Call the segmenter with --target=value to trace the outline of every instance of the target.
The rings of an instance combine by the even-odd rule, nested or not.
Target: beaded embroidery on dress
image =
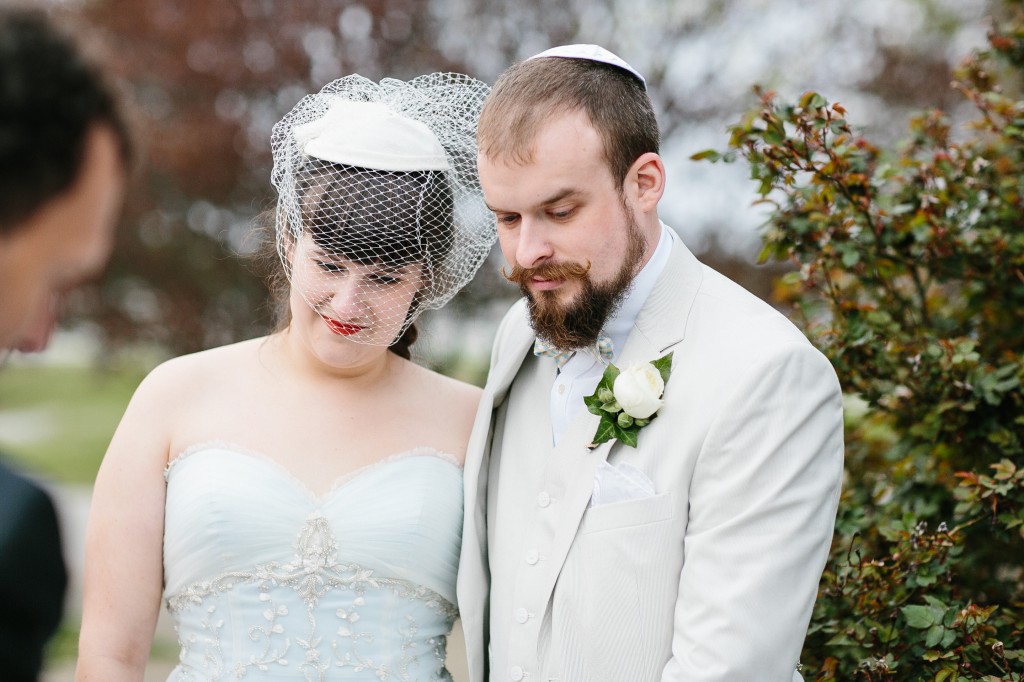
[[[444,666],[446,638],[456,617],[455,586],[462,525],[462,472],[453,458],[426,447],[398,455],[344,477],[322,496],[315,495],[276,462],[228,444],[212,443],[192,448],[168,465],[164,544],[165,602],[175,621],[180,647],[180,662],[168,680],[442,681],[451,679]]]

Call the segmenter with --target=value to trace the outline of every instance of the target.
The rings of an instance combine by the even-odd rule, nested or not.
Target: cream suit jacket
[[[458,589],[472,682],[495,681],[630,682],[664,680],[695,682],[788,682],[799,679],[798,660],[831,540],[843,468],[842,405],[839,385],[831,364],[777,311],[696,259],[673,232],[671,256],[616,362],[619,367],[673,353],[672,371],[657,418],[640,432],[636,450],[613,441],[588,450],[599,418],[584,412],[553,447],[547,406],[555,371],[551,360],[532,357],[533,336],[522,300],[512,307],[498,330],[487,383],[465,464],[466,510]],[[599,462],[631,462],[654,482],[655,496],[587,508]]]

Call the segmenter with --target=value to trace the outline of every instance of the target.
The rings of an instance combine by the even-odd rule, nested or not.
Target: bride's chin
[[[332,336],[315,340],[307,346],[318,361],[331,368],[340,369],[352,368],[372,363],[377,357],[384,357],[388,351],[387,347],[357,342],[343,336]]]
[[[369,330],[349,335],[334,333],[319,317],[311,324],[300,327],[294,324],[284,331],[291,339],[291,343],[313,361],[322,365],[327,369],[352,369],[371,364],[378,358],[383,357],[389,352],[387,346],[381,343],[374,343]]]

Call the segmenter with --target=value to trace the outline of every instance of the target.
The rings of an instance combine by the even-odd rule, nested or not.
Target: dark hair
[[[127,170],[132,154],[130,136],[117,100],[99,70],[85,60],[74,41],[50,21],[45,13],[29,8],[0,9],[0,234],[11,233],[44,204],[69,188],[77,176],[82,161],[86,139],[94,124],[105,124],[113,131],[119,142],[121,157]]]
[[[454,198],[447,176],[443,171],[385,171],[338,164],[310,158],[297,175],[295,186],[301,224],[321,250],[360,264],[383,264],[400,267],[412,263],[423,263],[428,273],[443,268],[453,242],[454,224]],[[282,216],[263,217],[265,234],[259,257],[275,303],[279,329],[286,326],[290,318],[287,304],[289,284],[277,251],[275,230],[270,226]],[[414,323],[410,325],[388,349],[407,360],[411,357],[410,348],[419,334]],[[417,315],[420,297],[417,293],[408,312],[409,319]],[[429,289],[429,281],[422,288]]]
[[[361,264],[381,263],[397,267],[420,261],[431,267],[443,261],[452,241],[454,226],[454,202],[451,188],[444,173],[435,171],[387,171],[368,169],[311,159],[299,174],[296,184],[302,223],[318,246],[325,251]]]
[[[604,154],[617,187],[621,188],[627,172],[638,157],[645,153],[659,151],[659,130],[651,101],[641,81],[626,70],[601,62],[584,59],[552,57],[526,60],[510,67],[499,77],[484,104],[478,127],[478,142],[481,153],[490,158],[508,158],[524,164],[531,161],[535,136],[542,125],[554,115],[578,110],[585,113],[603,140]]]

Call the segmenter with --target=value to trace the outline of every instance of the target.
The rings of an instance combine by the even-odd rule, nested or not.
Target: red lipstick
[[[332,318],[321,316],[332,333],[342,336],[349,336],[359,332],[364,328],[358,325],[343,323]]]

